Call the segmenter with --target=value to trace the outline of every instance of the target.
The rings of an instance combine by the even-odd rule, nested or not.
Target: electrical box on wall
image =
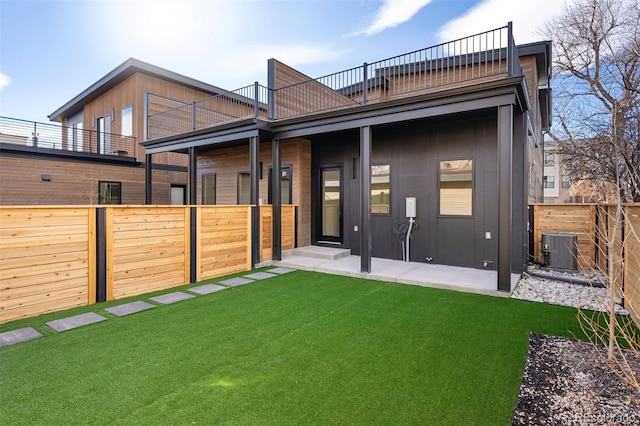
[[[407,197],[406,200],[406,217],[409,218],[413,218],[417,217],[416,212],[416,198],[414,197]]]

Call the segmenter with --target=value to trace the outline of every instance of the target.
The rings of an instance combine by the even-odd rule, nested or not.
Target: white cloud
[[[0,73],[0,91],[11,84],[11,78],[8,76],[2,73]]]
[[[433,0],[384,0],[382,5],[377,11],[374,19],[372,23],[364,29],[347,35],[348,36],[355,36],[363,34],[369,36],[380,32],[388,28],[394,27],[408,21],[421,9]]]
[[[541,40],[545,37],[536,34],[545,22],[562,11],[565,1],[557,0],[538,0],[534,1],[512,0],[484,0],[462,15],[444,24],[438,32],[438,39],[443,42],[452,40],[504,26],[510,21],[513,22],[514,38],[518,45]]]

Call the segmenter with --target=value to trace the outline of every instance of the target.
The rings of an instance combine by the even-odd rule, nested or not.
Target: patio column
[[[191,205],[197,205],[197,156],[195,147],[190,147],[188,150],[188,203]]]
[[[370,173],[371,167],[371,152],[372,140],[371,129],[368,125],[360,128],[360,244],[361,272],[371,273],[371,237],[370,233],[371,191]]]
[[[273,139],[272,144],[272,195],[271,193],[272,201],[272,260],[278,261],[281,260],[282,254],[282,246],[281,237],[282,223],[281,225],[282,217],[281,210],[282,206],[281,193],[281,164],[280,139]]]
[[[152,204],[152,154],[146,154],[145,163],[145,204],[148,205]]]
[[[252,250],[252,257],[251,264],[253,269],[256,264],[260,262],[260,217],[259,194],[259,146],[260,140],[259,136],[249,137],[250,159],[250,203],[252,206],[252,214],[251,218],[252,228],[251,232]]]
[[[498,156],[498,275],[497,290],[502,291],[511,291],[511,251],[512,229],[512,161],[513,139],[513,105],[498,106],[498,130],[497,134]]]

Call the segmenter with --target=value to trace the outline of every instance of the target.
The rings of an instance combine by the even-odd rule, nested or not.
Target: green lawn
[[[0,349],[0,424],[151,424],[207,425],[212,424],[362,424],[509,425],[524,367],[529,331],[565,336],[580,335],[574,309],[508,299],[299,271],[125,317],[121,317],[58,334],[47,332],[47,337]],[[43,331],[43,321],[88,310],[84,308],[3,326],[4,330],[32,324]],[[90,308],[102,314],[102,304]]]

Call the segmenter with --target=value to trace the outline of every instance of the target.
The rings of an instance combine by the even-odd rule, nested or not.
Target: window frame
[[[571,179],[569,175],[563,175],[561,179],[561,188],[565,189],[569,189],[571,186]]]
[[[98,181],[98,205],[122,205],[122,182],[116,181],[104,181],[100,180],[102,181]],[[102,195],[102,187],[103,183],[110,186],[113,185],[117,185],[119,189],[118,202],[104,202]]]
[[[121,124],[120,122],[121,130],[121,138],[126,138],[133,137],[133,129],[134,125],[133,112],[133,105],[127,105],[121,109]],[[128,127],[129,133],[125,132],[125,111],[127,110],[131,111],[129,113]]]
[[[371,186],[370,193],[371,207],[371,214],[377,216],[392,216],[392,201],[391,197],[392,183],[392,168],[391,163],[387,162],[381,162],[379,163],[372,163],[370,169],[370,180]],[[388,212],[384,213],[382,212],[373,212],[373,194],[371,193],[373,190],[373,168],[381,166],[388,166],[388,175],[389,179],[388,184],[389,191],[388,192]]]
[[[246,170],[242,170],[244,171],[238,171],[237,174],[237,205],[244,205],[251,204],[251,199],[250,201],[251,195],[250,193],[251,189],[251,181],[250,172]],[[248,202],[244,204],[240,202],[241,194],[240,189],[241,191],[241,176],[246,176],[248,177],[249,189],[249,198]]]
[[[281,165],[281,172],[280,176],[281,180],[281,191],[282,189],[282,171],[288,171],[289,175],[288,183],[289,199],[289,203],[282,202],[282,205],[293,205],[293,164]],[[268,190],[267,203],[271,205],[273,200],[272,193],[272,187],[273,183],[272,176],[273,167],[271,164],[268,168],[268,182],[267,186]]]
[[[555,176],[553,175],[547,175],[543,176],[543,189],[555,189]],[[551,178],[551,180],[548,179]],[[551,186],[548,185],[551,184]]]
[[[465,219],[474,218],[476,213],[475,198],[475,157],[471,156],[462,158],[458,157],[454,158],[444,158],[438,159],[436,168],[438,176],[437,180],[438,184],[437,193],[437,216],[445,218],[454,218]],[[453,162],[456,161],[471,161],[471,213],[469,214],[460,214],[442,213],[442,163],[447,162]]]
[[[217,205],[217,178],[216,173],[203,173],[201,176],[201,205]],[[206,193],[205,178],[209,178],[213,176],[213,203],[207,203],[208,197],[206,197]]]
[[[551,167],[555,166],[555,154],[553,153],[544,153],[543,162],[544,167]],[[548,161],[547,159],[548,156],[552,159]]]

